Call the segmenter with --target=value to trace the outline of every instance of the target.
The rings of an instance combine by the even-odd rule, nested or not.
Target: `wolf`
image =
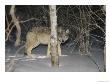
[[[25,50],[25,54],[29,56],[31,58],[32,58],[32,54],[31,53],[33,49],[34,48],[38,46],[40,44],[44,44],[48,45],[47,53],[47,57],[50,57],[50,41],[51,29],[48,27],[41,27],[37,28],[39,27],[35,27],[33,28],[29,31],[27,32],[26,39]],[[63,43],[68,40],[69,36],[69,29],[65,30],[61,27],[58,27],[57,30],[58,42],[57,40],[58,44],[58,52],[60,57],[61,53],[61,49],[60,44]]]

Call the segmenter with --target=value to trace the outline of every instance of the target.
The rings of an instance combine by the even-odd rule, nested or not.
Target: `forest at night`
[[[8,72],[106,72],[106,38],[106,10],[105,5],[58,5],[54,6],[46,5],[5,5],[5,71]]]

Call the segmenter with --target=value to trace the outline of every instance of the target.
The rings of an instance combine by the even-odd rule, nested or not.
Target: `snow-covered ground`
[[[24,56],[23,52],[24,48],[19,52],[18,51],[17,57],[21,58],[23,59],[20,59],[14,66],[14,70],[12,71],[17,72],[95,72],[104,71],[103,68],[104,70],[103,55],[103,50],[98,48],[93,48],[91,51],[92,56],[88,57],[89,56],[83,56],[79,55],[78,51],[77,50],[72,52],[71,54],[71,50],[73,49],[69,49],[67,46],[63,45],[62,48],[62,56],[59,57],[59,68],[55,68],[51,67],[51,63],[50,58],[46,58],[46,56],[47,46],[41,45],[40,45],[32,51],[32,53],[35,57],[35,59],[32,59],[32,60],[25,57],[22,56]],[[13,47],[6,47],[6,57],[5,55],[6,61],[8,60],[10,56],[13,56],[17,49]],[[9,62],[6,62],[5,66],[6,70],[7,71]]]

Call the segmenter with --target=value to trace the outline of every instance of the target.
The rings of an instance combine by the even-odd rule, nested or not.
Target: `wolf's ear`
[[[66,33],[69,33],[69,29],[68,30],[67,28]]]

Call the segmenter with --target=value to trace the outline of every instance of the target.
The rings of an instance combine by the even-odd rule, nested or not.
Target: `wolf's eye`
[[[68,30],[67,28],[66,33],[69,33],[69,29]]]

